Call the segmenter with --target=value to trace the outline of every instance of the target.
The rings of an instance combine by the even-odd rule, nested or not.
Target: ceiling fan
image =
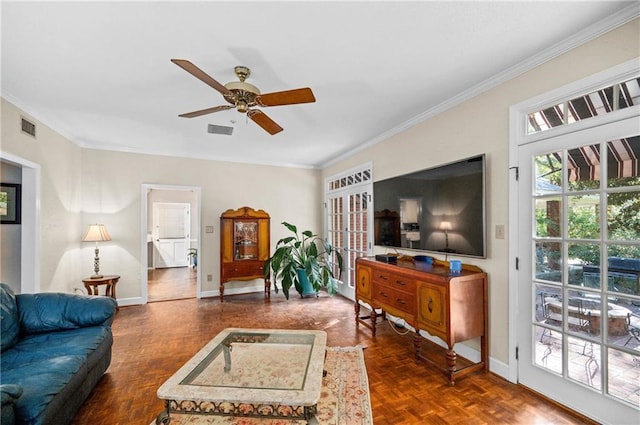
[[[246,113],[249,118],[273,136],[284,129],[263,112],[255,107],[264,107],[316,102],[311,88],[304,88],[261,94],[260,89],[244,81],[250,74],[250,68],[243,66],[236,66],[234,70],[239,80],[224,85],[220,83],[189,61],[178,59],[171,59],[171,61],[222,94],[223,98],[231,105],[223,105],[178,115],[182,117],[191,118],[233,108],[242,113]]]

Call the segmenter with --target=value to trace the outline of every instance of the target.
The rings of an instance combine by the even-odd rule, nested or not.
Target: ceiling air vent
[[[23,117],[21,117],[21,131],[35,138],[36,136],[36,124],[28,120]]]
[[[215,134],[232,135],[234,127],[223,126],[211,124],[208,124],[208,133]]]

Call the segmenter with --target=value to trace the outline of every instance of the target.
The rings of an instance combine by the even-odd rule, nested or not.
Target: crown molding
[[[629,6],[590,26],[568,38],[509,68],[478,84],[419,114],[352,149],[341,154],[321,164],[320,168],[326,168],[354,155],[358,152],[375,145],[405,131],[477,96],[485,92],[519,76],[602,35],[607,33],[635,19],[640,17],[640,2],[635,2]]]

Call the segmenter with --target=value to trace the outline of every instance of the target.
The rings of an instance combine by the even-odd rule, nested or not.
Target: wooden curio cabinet
[[[262,210],[255,210],[246,206],[235,210],[230,209],[221,214],[221,246],[220,253],[221,257],[220,272],[220,301],[223,302],[225,283],[231,281],[244,281],[264,278],[264,265],[270,254],[270,219],[269,214]],[[265,297],[270,298],[270,279],[265,278]]]

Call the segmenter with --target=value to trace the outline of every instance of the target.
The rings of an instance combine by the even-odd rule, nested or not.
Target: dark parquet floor
[[[164,407],[155,394],[159,386],[221,330],[227,327],[303,329],[322,329],[328,333],[328,346],[346,346],[363,345],[369,380],[374,423],[378,425],[397,424],[578,424],[586,422],[518,385],[512,384],[491,373],[476,373],[462,378],[452,387],[448,385],[445,376],[432,367],[414,360],[411,335],[399,335],[385,323],[381,323],[376,337],[372,338],[369,329],[355,326],[352,302],[340,296],[301,299],[295,296],[287,302],[281,294],[272,296],[271,301],[266,301],[261,293],[226,297],[223,304],[217,298],[201,299],[192,298],[119,308],[113,326],[114,337],[113,356],[111,366],[74,419],[73,425],[148,425]]]

